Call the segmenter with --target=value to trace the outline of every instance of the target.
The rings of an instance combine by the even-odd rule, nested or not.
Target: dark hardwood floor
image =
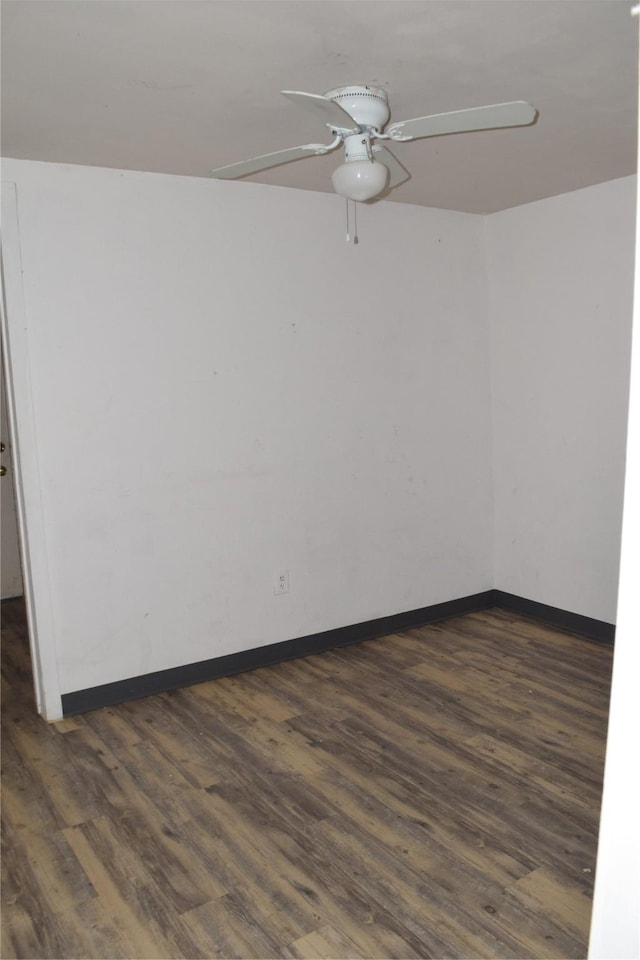
[[[49,725],[35,716],[23,606],[20,600],[3,602],[3,858],[3,958],[577,958],[586,956],[595,863],[612,649],[496,609],[87,714]]]

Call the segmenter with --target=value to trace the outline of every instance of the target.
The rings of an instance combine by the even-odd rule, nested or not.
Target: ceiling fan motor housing
[[[373,129],[381,131],[391,118],[386,90],[366,85],[350,85],[330,90],[323,95],[327,98],[335,102],[347,112],[357,123],[362,129]]]

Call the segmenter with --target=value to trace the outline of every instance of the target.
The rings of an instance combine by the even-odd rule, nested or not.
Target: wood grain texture
[[[586,956],[596,851],[612,653],[611,647],[537,624],[516,614],[492,610],[119,705],[47,726],[34,712],[24,610],[20,600],[3,602],[3,915],[3,958],[577,958]]]

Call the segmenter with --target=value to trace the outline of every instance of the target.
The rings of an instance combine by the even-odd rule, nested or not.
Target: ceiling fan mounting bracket
[[[343,142],[345,136],[341,133],[334,132],[335,136],[333,141],[329,144],[308,144],[303,146],[302,149],[311,151],[316,155],[322,155],[332,151]]]
[[[389,120],[390,113],[387,94],[384,89],[361,84],[355,84],[333,89],[324,94],[325,98],[333,101],[350,115],[363,130],[382,130]]]

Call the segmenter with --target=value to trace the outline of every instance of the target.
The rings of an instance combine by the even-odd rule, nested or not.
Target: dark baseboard
[[[575,633],[587,638],[609,643],[613,643],[615,636],[615,625],[547,605],[498,590],[494,590],[494,605],[505,610],[516,612],[555,627]]]
[[[65,717],[225,676],[332,649],[462,615],[494,606],[494,590],[489,590],[478,594],[402,613],[248,650],[81,690],[62,694],[62,709]]]
[[[62,709],[65,717],[222,677],[337,648],[497,606],[592,639],[613,643],[615,632],[614,625],[569,612],[494,589],[470,596],[402,613],[219,657],[155,672],[62,695]]]

